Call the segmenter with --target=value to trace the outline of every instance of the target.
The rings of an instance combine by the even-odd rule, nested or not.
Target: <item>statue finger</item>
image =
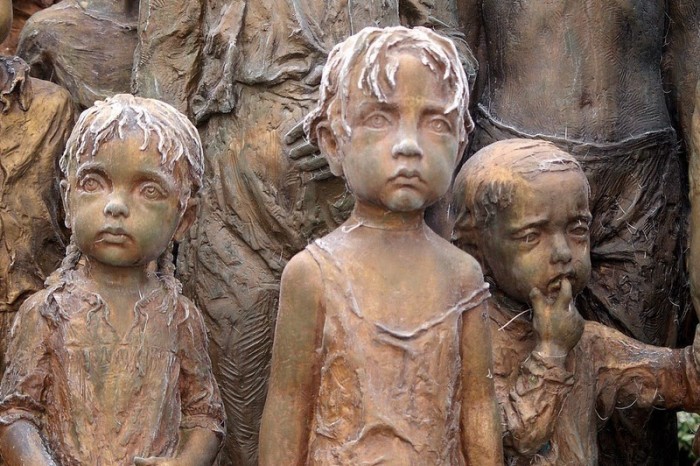
[[[328,162],[326,158],[321,156],[317,156],[313,157],[309,157],[303,160],[299,164],[299,168],[304,171],[313,171],[322,169],[328,166]]]
[[[565,277],[561,279],[560,289],[555,302],[556,309],[561,309],[570,310],[571,306],[570,305],[572,301],[572,289],[570,280]]]
[[[530,300],[533,311],[537,313],[542,310],[547,306],[547,302],[545,297],[541,291],[537,287],[533,287],[530,292],[529,295]]]
[[[324,168],[315,172],[314,173],[312,179],[315,181],[321,181],[332,178],[335,176],[331,171],[330,168],[326,166],[326,168]]]
[[[313,154],[318,152],[318,148],[314,145],[307,142],[298,145],[291,148],[289,152],[289,156],[292,160],[296,160]]]
[[[304,120],[303,119],[288,131],[284,137],[285,144],[289,145],[300,139],[305,135],[303,125]]]

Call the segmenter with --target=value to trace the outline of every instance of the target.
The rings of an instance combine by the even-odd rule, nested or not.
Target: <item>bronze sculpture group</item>
[[[360,2],[194,2],[66,0],[31,17],[21,33],[17,57],[0,57],[0,162],[3,167],[0,348],[6,357],[0,395],[0,453],[7,464],[442,464],[673,464],[673,409],[700,410],[700,342],[695,342],[684,266],[688,215],[681,154],[697,154],[693,115],[699,6],[691,1],[607,5],[607,16],[598,1],[562,2],[553,11],[525,2],[376,1]],[[9,32],[9,0],[0,1],[0,33]],[[688,270],[694,280],[695,228],[691,228]],[[690,157],[690,202],[694,200],[697,158]],[[86,109],[69,137],[76,111]]]

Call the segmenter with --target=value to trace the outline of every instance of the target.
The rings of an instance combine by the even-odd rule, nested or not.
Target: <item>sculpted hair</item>
[[[517,178],[530,182],[543,173],[575,171],[580,173],[590,192],[590,187],[580,165],[574,157],[550,142],[530,139],[508,139],[491,144],[478,151],[466,161],[455,179],[451,210],[455,218],[455,230],[452,238],[458,246],[464,249],[473,250],[476,239],[490,223],[498,212],[510,206],[513,201]]]
[[[388,28],[366,28],[335,46],[330,53],[323,71],[318,105],[305,120],[304,127],[307,136],[312,142],[316,143],[316,130],[319,124],[324,121],[330,122],[332,131],[339,137],[348,137],[351,133],[351,129],[347,123],[346,118],[350,88],[354,86],[382,102],[386,102],[388,94],[396,85],[395,77],[399,64],[398,55],[402,52],[409,52],[416,55],[430,70],[454,92],[454,97],[447,111],[458,110],[461,122],[459,138],[464,141],[473,128],[473,123],[467,111],[469,96],[469,89],[466,75],[454,44],[451,40],[426,28],[418,27],[411,29],[399,26]],[[360,74],[355,82],[351,78],[356,68]]]
[[[144,140],[139,150],[145,150],[153,140],[157,150],[161,157],[161,163],[168,171],[175,171],[177,162],[183,160],[187,162],[187,176],[192,196],[201,188],[204,169],[204,161],[201,140],[195,127],[184,115],[168,104],[158,100],[138,97],[127,94],[119,94],[102,101],[97,101],[94,106],[87,109],[82,113],[69,138],[64,152],[60,160],[59,165],[64,177],[68,177],[86,157],[91,158],[95,156],[102,144],[114,139],[123,139],[128,131],[141,131]]]

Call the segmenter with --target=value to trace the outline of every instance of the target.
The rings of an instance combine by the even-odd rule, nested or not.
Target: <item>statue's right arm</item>
[[[692,302],[696,312],[700,317],[700,81],[698,81],[694,98],[694,111],[692,116],[689,157],[690,201],[691,206],[690,223],[690,237],[687,269],[688,269]]]
[[[25,420],[19,420],[0,429],[0,448],[5,465],[10,466],[34,465],[39,466],[56,466],[56,464],[47,451],[44,445],[38,430],[34,424]]]
[[[47,365],[50,358],[46,357],[48,351],[46,341],[52,332],[41,312],[46,296],[43,291],[30,296],[22,305],[17,314],[10,336],[7,353],[8,366],[0,384],[0,453],[6,466],[43,465],[56,465],[45,445],[37,427],[37,422],[41,422],[43,408],[41,395],[48,383]]]
[[[289,262],[282,275],[280,298],[273,349],[269,388],[261,425],[259,466],[276,466],[280,465],[301,466],[306,465],[310,424],[316,399],[320,368],[320,358],[318,350],[321,340],[324,319],[323,298],[323,285],[320,268],[309,253],[303,250]]]
[[[482,15],[481,0],[463,0],[456,2],[457,16],[459,24],[465,36],[466,41],[471,51],[479,58],[478,51],[480,43],[480,38],[482,27]]]

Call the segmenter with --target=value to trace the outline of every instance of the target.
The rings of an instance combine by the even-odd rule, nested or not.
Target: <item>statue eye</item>
[[[529,243],[533,243],[537,240],[538,236],[536,233],[528,233],[528,234],[522,237],[521,240],[523,242],[527,244]]]
[[[579,221],[569,230],[570,234],[577,237],[582,238],[583,238],[587,237],[589,233],[589,229],[588,225],[580,221]]]
[[[448,121],[443,118],[435,117],[430,120],[428,124],[429,128],[433,131],[440,133],[447,133],[451,131],[451,126]]]
[[[540,238],[540,233],[537,231],[526,231],[514,238],[517,241],[521,244],[525,246],[532,246],[536,244]]]
[[[103,188],[104,184],[97,176],[93,175],[86,175],[81,181],[79,186],[82,191],[90,193],[95,192]]]
[[[381,129],[385,128],[390,125],[390,120],[384,115],[380,113],[373,113],[365,120],[365,124],[369,127],[375,129]]]
[[[167,194],[162,188],[155,183],[151,182],[146,183],[142,186],[140,191],[143,197],[150,200],[156,200],[165,198]]]

